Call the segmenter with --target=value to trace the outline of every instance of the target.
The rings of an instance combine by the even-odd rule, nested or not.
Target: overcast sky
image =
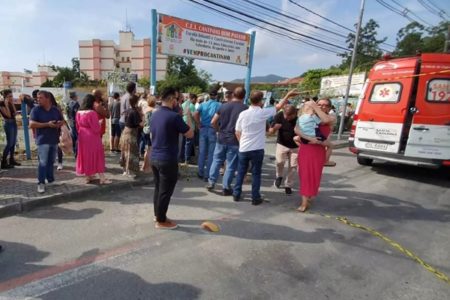
[[[216,26],[244,32],[256,31],[256,46],[252,76],[274,74],[286,77],[294,77],[311,68],[326,67],[340,62],[340,58],[334,54],[294,41],[276,36],[261,29],[206,10],[186,0],[129,0],[125,1],[113,0],[0,0],[0,35],[1,39],[0,54],[0,71],[21,71],[25,68],[35,70],[38,64],[49,63],[61,66],[69,66],[72,57],[78,57],[78,41],[93,38],[114,40],[118,43],[118,31],[125,29],[125,16],[128,15],[128,22],[137,39],[149,38],[151,33],[150,11],[154,7],[159,12]],[[306,7],[347,27],[352,27],[357,20],[361,0],[295,0]],[[387,43],[395,46],[395,35],[399,29],[409,23],[407,19],[398,15],[382,6],[376,0],[367,0],[363,22],[373,18],[380,24],[379,37],[388,37]],[[251,0],[267,6],[271,6],[293,17],[325,27],[331,30],[346,33],[345,29],[340,28],[298,7],[286,0]],[[202,61],[196,61],[197,66],[211,73],[214,80],[230,80],[244,77],[246,72],[245,67]],[[316,37],[334,44],[345,46],[344,38],[331,35],[293,21],[286,20],[283,24],[292,30]],[[399,4],[406,7],[425,21],[436,26],[440,19],[428,11],[416,0],[394,0]],[[249,9],[250,4],[242,0],[214,0],[232,7],[239,7],[240,11],[248,13],[254,16],[264,17],[262,9]],[[430,0],[434,4],[450,13],[450,0]],[[400,9],[392,0],[383,0],[391,5]],[[266,21],[281,22],[271,17],[265,16]],[[385,49],[393,49],[385,44]],[[333,47],[324,45],[328,50]],[[258,23],[264,27],[268,25]]]

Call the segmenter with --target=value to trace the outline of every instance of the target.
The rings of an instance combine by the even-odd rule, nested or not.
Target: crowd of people
[[[276,163],[274,185],[278,189],[283,188],[287,196],[293,193],[296,173],[299,178],[299,190],[301,201],[298,211],[305,213],[318,193],[323,167],[336,164],[329,160],[331,153],[330,133],[336,122],[336,116],[331,112],[332,106],[330,99],[312,99],[303,103],[301,109],[289,103],[291,98],[300,95],[295,89],[290,91],[277,104],[274,100],[264,106],[264,94],[260,91],[252,91],[249,96],[248,105],[244,103],[247,92],[242,86],[225,93],[220,102],[218,90],[211,90],[206,97],[190,94],[186,97],[176,89],[166,88],[157,96],[136,93],[136,83],[129,82],[124,94],[115,93],[105,100],[100,90],[95,90],[80,100],[75,92],[71,92],[64,114],[51,93],[43,90],[33,93],[29,116],[38,155],[38,193],[44,193],[46,184],[54,183],[54,163],[58,156],[58,169],[62,169],[61,128],[67,126],[72,140],[71,149],[76,159],[76,175],[84,176],[87,185],[98,179],[100,184],[108,184],[112,181],[105,177],[105,151],[102,140],[109,121],[110,135],[109,152],[119,155],[124,176],[139,177],[153,175],[155,188],[153,196],[155,223],[156,228],[174,229],[178,225],[167,217],[170,200],[179,177],[178,163],[197,164],[197,177],[204,182],[208,191],[214,191],[222,173],[222,196],[231,196],[235,202],[243,200],[242,188],[247,174],[251,174],[251,203],[256,206],[264,202],[260,192],[262,169],[266,145],[266,135],[277,134],[275,157]],[[9,168],[20,165],[13,157],[17,136],[16,110],[12,102],[12,93],[7,90],[2,93],[3,99],[0,103],[0,113],[3,118],[7,144],[3,152],[1,168]]]

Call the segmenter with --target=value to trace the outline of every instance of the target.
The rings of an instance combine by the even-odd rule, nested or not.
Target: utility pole
[[[449,53],[450,51],[450,24],[448,25],[447,38],[444,44],[444,53]]]
[[[351,84],[353,72],[354,67],[356,59],[356,54],[359,38],[362,21],[365,3],[365,0],[361,0],[361,4],[359,18],[357,25],[357,29],[355,35],[355,39],[354,44],[351,61],[346,91],[344,102],[344,105],[341,118],[340,121],[337,139],[340,141],[343,130],[346,111]]]

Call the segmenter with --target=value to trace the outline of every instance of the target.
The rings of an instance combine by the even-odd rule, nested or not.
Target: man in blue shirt
[[[59,128],[64,124],[62,115],[55,105],[53,107],[49,92],[45,91],[39,91],[37,97],[39,105],[33,108],[30,113],[30,128],[35,129],[35,141],[37,146],[39,163],[38,166],[38,193],[45,193],[45,179],[50,184],[55,181],[54,176],[53,167],[58,144],[59,142]]]
[[[217,90],[211,90],[209,94],[210,95],[210,99],[200,105],[194,115],[194,117],[200,129],[199,144],[198,171],[198,177],[202,179],[203,178],[205,182],[207,182],[209,175],[211,165],[213,160],[213,156],[216,143],[216,132],[215,128],[211,124],[212,119],[219,109],[221,104],[217,100]]]
[[[171,197],[175,188],[178,178],[178,144],[179,134],[183,134],[187,138],[192,138],[194,133],[192,129],[186,124],[178,113],[173,111],[174,106],[177,100],[177,93],[175,89],[171,88],[167,88],[162,93],[162,102],[161,107],[154,111],[150,123],[152,142],[152,151],[151,155],[152,167],[155,183],[154,198],[153,196],[154,206],[154,212],[156,219],[155,227],[158,229],[176,229],[178,225],[166,217]]]
[[[232,195],[231,185],[238,165],[238,157],[239,143],[235,134],[235,125],[240,113],[249,107],[243,103],[247,91],[242,87],[237,87],[233,93],[233,99],[222,105],[213,118],[212,124],[219,129],[218,132],[218,141],[215,147],[213,162],[210,170],[207,188],[209,190],[213,190],[217,181],[219,175],[219,171],[225,160],[226,160],[226,170],[223,177],[223,195],[226,196]]]

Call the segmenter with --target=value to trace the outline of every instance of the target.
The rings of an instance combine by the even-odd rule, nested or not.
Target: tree
[[[377,39],[377,29],[379,28],[379,24],[374,20],[370,19],[361,29],[359,40],[356,52],[356,59],[355,70],[360,71],[368,71],[372,66],[375,60],[381,57],[382,51],[379,46],[384,42],[385,42],[387,38]],[[341,69],[349,69],[351,61],[352,52],[345,52],[347,53],[337,54],[343,58],[342,62],[340,66]],[[349,49],[353,49],[354,45],[355,38],[355,34],[349,33],[346,41]]]
[[[143,78],[139,78],[137,82],[138,82],[139,86],[144,87],[142,88],[148,89],[150,86],[150,79],[147,77],[141,77]]]
[[[53,86],[56,87],[60,87],[63,85],[64,81],[69,81],[73,82],[73,81],[76,77],[76,76],[72,68],[66,67],[54,67],[54,71],[55,70],[59,73],[54,77],[53,82]]]
[[[158,94],[163,89],[167,87],[172,87],[180,90],[181,91],[186,91],[187,88],[195,86],[200,88],[202,91],[206,91],[211,80],[211,74],[210,74],[203,70],[197,70],[194,64],[194,60],[186,58],[180,57],[169,57],[168,61],[166,78],[163,80],[158,82],[157,86]]]
[[[303,79],[299,84],[298,89],[307,96],[316,95],[320,92],[320,86],[322,77],[336,75],[340,75],[346,72],[337,67],[332,67],[328,69],[313,69],[309,70],[301,75]]]
[[[77,78],[81,77],[80,63],[79,58],[75,57],[74,58],[73,57],[71,61],[72,63],[72,70],[76,76]]]
[[[190,86],[185,89],[185,92],[195,94],[197,95],[202,93],[202,89],[200,87],[196,86]]]
[[[394,53],[397,56],[406,56],[415,55],[417,51],[432,53],[441,52],[443,51],[447,29],[449,22],[443,21],[436,26],[429,27],[427,28],[416,22],[412,22],[399,30],[397,34],[397,44]]]
[[[411,22],[406,26],[398,31],[397,36],[397,43],[396,48],[393,53],[394,55],[399,56],[403,56],[414,55],[418,49],[419,50],[423,48],[423,42],[422,37],[425,31],[425,27],[417,22]]]

